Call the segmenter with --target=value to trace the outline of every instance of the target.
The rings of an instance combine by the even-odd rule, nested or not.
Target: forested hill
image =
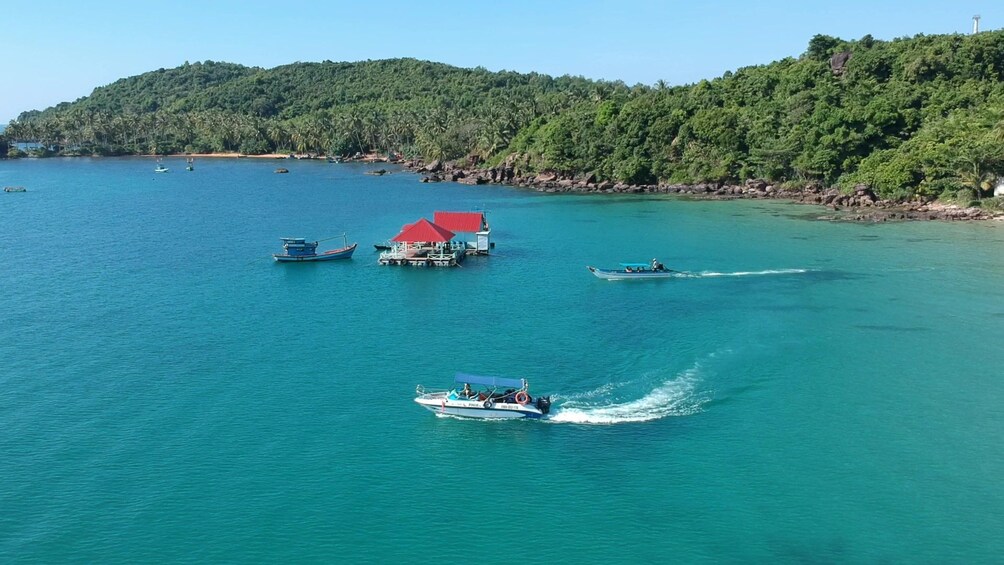
[[[493,156],[503,150],[518,131],[538,117],[552,117],[588,99],[596,90],[630,92],[621,82],[596,82],[580,78],[469,69],[411,59],[398,59],[352,63],[297,63],[270,69],[249,68],[225,63],[197,63],[127,78],[95,90],[91,96],[39,112],[26,112],[10,124],[12,139],[41,141],[45,145],[71,151],[102,154],[237,151],[245,153],[304,152],[335,154],[392,150],[437,158],[461,157],[473,153]]]
[[[716,79],[681,87],[650,86],[453,67],[408,59],[346,63],[298,63],[266,70],[210,61],[148,73],[96,89],[91,96],[43,111],[23,114],[8,126],[9,139],[36,140],[57,150],[97,154],[238,151],[249,153],[297,151],[333,154],[394,150],[429,159],[480,159],[490,164],[509,160],[527,172],[548,170],[641,184],[660,182],[731,182],[754,178],[791,183],[870,184],[885,196],[981,194],[1004,168],[1004,31],[968,35],[920,36],[883,42],[867,36],[853,42],[817,34],[803,54],[766,65],[739,69]]]
[[[532,100],[539,95],[583,95],[592,85],[592,81],[566,77],[555,79],[545,75],[466,69],[411,59],[393,59],[352,63],[297,63],[266,70],[210,61],[155,71],[120,80],[108,86],[97,88],[90,96],[46,110],[41,116],[69,111],[119,113],[223,111],[260,118],[297,119],[311,114],[338,113],[355,106],[371,104],[404,109],[433,105],[449,108],[471,108],[485,105],[493,99],[517,97]]]

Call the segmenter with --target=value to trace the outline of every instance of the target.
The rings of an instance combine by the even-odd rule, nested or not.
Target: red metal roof
[[[397,242],[411,243],[416,242],[446,242],[452,240],[455,235],[455,233],[423,218],[405,228],[391,240]]]
[[[445,228],[456,232],[473,233],[481,231],[484,224],[483,213],[479,212],[456,212],[436,211],[434,214],[434,223]]]

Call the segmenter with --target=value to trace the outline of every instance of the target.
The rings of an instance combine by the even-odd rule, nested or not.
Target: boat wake
[[[733,272],[727,272],[727,273],[707,271],[696,273],[691,273],[692,276],[701,278],[722,277],[733,277],[756,276],[799,274],[810,272],[810,269],[780,269],[776,270],[749,271]]]
[[[710,392],[701,392],[696,389],[700,379],[700,366],[698,365],[669,380],[664,381],[641,398],[620,402],[610,398],[616,389],[631,383],[604,385],[595,390],[562,398],[560,406],[545,420],[552,423],[566,423],[596,425],[605,425],[651,421],[673,416],[686,416],[700,412],[704,404],[711,399]]]

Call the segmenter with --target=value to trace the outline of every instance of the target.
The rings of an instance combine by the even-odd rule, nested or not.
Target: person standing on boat
[[[473,396],[473,392],[470,387],[470,383],[465,383],[462,392],[463,396],[469,398]]]
[[[659,262],[658,262],[656,258],[653,258],[651,262],[651,267],[652,271],[656,271],[661,270],[661,266]]]

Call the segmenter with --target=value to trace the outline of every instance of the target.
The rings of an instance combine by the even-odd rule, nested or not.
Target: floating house
[[[487,255],[493,246],[490,240],[490,230],[484,212],[457,212],[435,211],[433,223],[456,233],[471,234],[475,236],[475,241],[466,243],[466,254]]]
[[[382,265],[401,265],[447,267],[457,266],[466,254],[466,243],[453,241],[455,233],[424,218],[423,218],[414,223],[403,226],[401,232],[391,240],[392,246],[390,250],[381,252],[378,261]]]

